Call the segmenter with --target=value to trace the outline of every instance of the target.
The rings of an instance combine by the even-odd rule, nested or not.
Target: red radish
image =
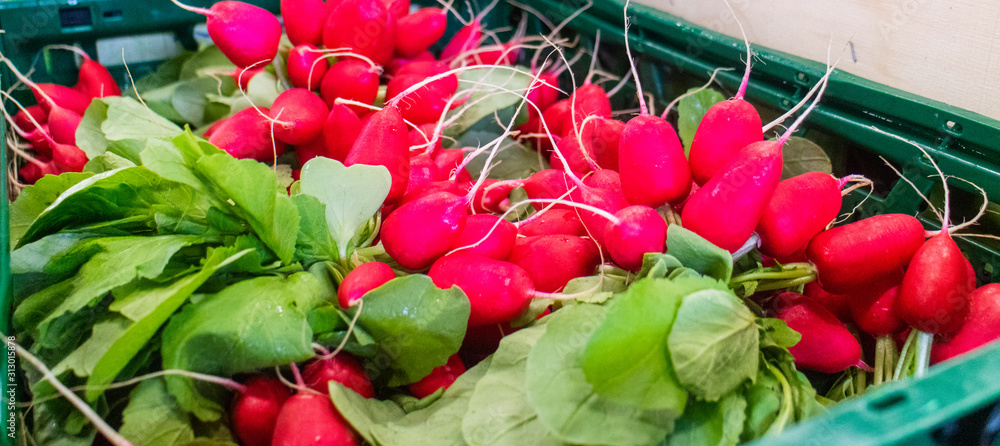
[[[81,172],[88,160],[86,153],[74,145],[54,143],[52,143],[52,154],[53,160],[61,172]]]
[[[761,239],[760,251],[768,256],[780,258],[791,255],[808,244],[810,240],[835,219],[841,208],[841,189],[840,182],[829,174],[818,172],[809,172],[779,182],[757,225],[756,231]]]
[[[464,226],[467,215],[466,208],[469,202],[466,198],[447,192],[436,192],[416,198],[412,201],[402,205],[388,215],[381,228],[381,239],[387,253],[402,267],[411,270],[419,270],[428,267],[444,254],[448,252]]]
[[[593,274],[596,267],[600,262],[600,253],[593,241],[578,237],[562,235],[544,235],[532,237],[519,237],[510,255],[507,260],[525,270],[538,291],[547,292],[556,292],[565,286],[571,279]]]
[[[923,243],[913,256],[902,282],[896,302],[896,312],[908,325],[924,333],[949,335],[960,329],[969,312],[969,296],[973,290],[969,286],[969,270],[966,266],[967,261],[949,233],[945,230]]]
[[[421,153],[415,156],[410,157],[410,174],[407,189],[407,193],[421,186],[434,182],[439,177],[438,168],[429,155]]]
[[[870,217],[860,221],[821,232],[810,241],[807,250],[808,259],[817,267],[817,278],[823,288],[831,293],[843,294],[858,290],[863,290],[894,272],[901,270],[907,264],[924,242],[924,227],[915,217],[901,214],[884,214]]]
[[[343,162],[346,158],[362,130],[362,121],[351,108],[344,104],[335,104],[332,108],[324,125],[323,134],[324,145],[330,158]]]
[[[460,182],[471,181],[471,175],[464,168],[456,173],[456,170],[463,160],[465,154],[463,150],[459,149],[440,149],[435,156],[435,162],[438,166],[438,169],[442,180],[453,177]]]
[[[470,65],[512,65],[518,60],[520,53],[520,47],[516,44],[510,42],[488,47],[484,47],[474,51],[465,61]]]
[[[18,128],[25,129],[34,129],[35,125],[32,119],[39,124],[47,124],[47,112],[43,109],[41,105],[34,105],[18,111],[14,116],[14,123]]]
[[[459,30],[455,34],[447,44],[440,54],[440,60],[448,62],[460,55],[478,47],[482,36],[482,31],[481,16],[477,16],[473,21]]]
[[[82,116],[91,103],[92,98],[74,89],[60,85],[47,83],[40,83],[33,85],[32,90],[36,100],[46,114],[51,113],[52,105],[57,105]]]
[[[345,160],[345,165],[350,166],[356,164],[381,165],[387,168],[392,177],[392,184],[389,195],[384,202],[391,204],[399,200],[407,190],[410,166],[409,162],[408,135],[405,122],[397,109],[389,106],[377,112],[371,118],[362,128],[355,142]]]
[[[263,376],[254,376],[245,383],[245,390],[236,395],[230,412],[233,431],[243,444],[247,446],[270,446],[271,440],[279,413],[283,405],[291,396],[290,389],[278,380]]]
[[[328,151],[323,139],[321,138],[306,144],[298,145],[294,147],[294,153],[298,161],[300,166],[312,159],[319,156],[329,158],[333,158]]]
[[[338,302],[341,308],[345,309],[354,306],[362,297],[366,293],[382,285],[396,277],[395,273],[388,264],[380,262],[367,262],[358,266],[346,275],[337,290]]]
[[[570,119],[572,106],[569,98],[555,102],[542,112],[542,118],[548,129],[541,127],[541,120],[537,123],[538,128],[530,129],[531,133],[547,134],[554,135],[562,135],[568,133],[572,128],[572,123]],[[552,145],[551,140],[547,137],[540,137],[535,138],[536,148],[539,152],[546,153],[552,150]]]
[[[426,195],[429,195],[436,192],[445,192],[456,195],[460,195],[464,193],[454,181],[448,180],[437,181],[419,186],[405,194],[403,198],[396,204],[397,208]]]
[[[27,184],[33,184],[45,175],[59,175],[60,172],[54,161],[45,162],[38,161],[41,165],[31,162],[20,168],[19,173]]]
[[[435,156],[442,147],[442,141],[438,134],[436,123],[424,123],[409,131],[409,135],[411,152],[416,148],[422,149],[423,153],[426,153],[431,156]]]
[[[314,90],[320,87],[326,73],[331,65],[323,59],[323,54],[317,50],[316,46],[309,44],[303,44],[295,47],[290,50],[286,69],[290,82],[296,87]]]
[[[275,16],[263,8],[239,1],[222,1],[214,3],[210,9],[192,7],[182,4],[177,0],[172,1],[185,10],[205,15],[207,19],[207,28],[210,37],[228,59],[239,67],[248,67],[252,65],[270,62],[276,56],[282,31],[281,25]]]
[[[256,68],[252,69],[242,68],[237,68],[231,75],[236,82],[239,89],[243,91],[247,91],[251,79],[265,69],[261,68]]]
[[[636,272],[642,268],[644,253],[662,253],[665,249],[667,225],[664,219],[651,207],[640,205],[632,205],[624,208],[615,213],[615,217],[619,218],[621,222],[608,224],[603,239],[606,246],[613,260],[620,266],[625,269]]]
[[[597,118],[583,125],[582,139],[588,142],[593,153],[596,163],[604,169],[612,171],[619,171],[619,167],[620,137],[625,125],[623,122],[611,119]]]
[[[447,389],[460,376],[466,371],[465,366],[459,356],[456,354],[450,357],[445,365],[437,367],[427,376],[416,382],[409,384],[409,390],[416,398],[424,398],[434,393],[439,389]]]
[[[553,169],[564,170],[563,156],[566,158],[566,163],[571,171],[579,175],[586,174],[593,171],[592,165],[594,157],[593,153],[589,146],[581,145],[580,140],[571,134],[561,138],[557,143],[558,151],[553,151],[550,157],[550,164]]]
[[[571,106],[571,111],[572,119],[564,124],[564,129],[574,128],[575,129],[579,128],[581,123],[589,116],[595,116],[607,119],[610,119],[612,110],[610,102],[606,92],[599,86],[595,84],[586,84],[575,91],[568,100]]]
[[[377,69],[364,61],[359,59],[343,59],[330,66],[325,75],[320,87],[322,96],[328,106],[333,107],[337,98],[342,98],[368,104],[373,104],[378,95],[379,85],[379,74]],[[369,109],[354,105],[350,105],[351,109],[359,116],[370,111]]]
[[[395,52],[400,58],[411,59],[416,58],[426,51],[444,35],[447,25],[447,14],[444,10],[437,8],[423,8],[398,20],[398,25],[395,46]]]
[[[473,211],[479,213],[501,213],[505,212],[509,209],[510,205],[509,195],[513,189],[520,185],[520,181],[500,181],[491,179],[487,179],[477,191],[472,201]]]
[[[397,57],[392,59],[385,67],[386,72],[390,77],[395,75],[402,68],[411,63],[421,61],[432,61],[437,60],[435,56],[428,51],[425,51],[413,58],[403,58]]]
[[[323,33],[323,43],[326,48],[348,48],[355,53],[369,58],[379,65],[385,65],[392,57],[396,39],[396,18],[391,15],[381,0],[341,0],[332,2],[336,4],[329,14]]]
[[[499,260],[506,259],[514,246],[517,235],[517,229],[511,222],[504,220],[497,216],[488,214],[468,215],[463,229],[459,233],[457,237],[452,243],[451,247],[453,251],[460,250]]]
[[[623,200],[624,198],[621,182],[621,178],[618,172],[608,169],[602,169],[583,179],[584,184],[591,187],[604,189],[612,191],[622,195]]]
[[[349,424],[335,409],[330,398],[326,393],[321,394],[300,392],[288,399],[282,407],[277,419],[271,444],[273,446],[355,446],[359,444]]]
[[[858,328],[874,337],[878,337],[895,334],[906,327],[906,323],[896,315],[895,306],[900,287],[895,286],[885,291],[877,291],[865,293],[860,293],[853,298],[849,304],[852,319]]]
[[[563,170],[549,169],[537,172],[524,181],[523,186],[529,198],[534,199],[555,199],[563,196],[570,190],[571,184],[567,174]],[[540,210],[546,206],[545,204],[535,203],[531,203],[536,210]],[[565,205],[558,204],[552,208],[566,208]]]
[[[797,368],[827,373],[837,373],[849,367],[861,365],[861,348],[859,342],[841,322],[821,305],[805,296],[796,293],[786,292],[776,297],[773,304],[776,311],[776,317],[782,320],[791,328],[801,334],[801,340],[788,351],[794,356]]]
[[[488,258],[466,252],[459,252],[442,257],[435,262],[428,273],[437,287],[444,289],[457,286],[467,295],[471,304],[471,312],[468,327],[474,327],[499,323],[511,320],[526,310],[531,300],[536,294],[533,282],[526,270],[512,263]]]
[[[272,161],[286,151],[286,144],[277,140],[272,140],[271,123],[266,117],[270,110],[261,106],[257,108],[251,107],[237,113],[220,124],[211,134],[209,142],[237,158],[243,159],[248,158],[263,162]]]
[[[280,9],[282,18],[284,22],[286,34],[293,45],[318,45],[322,43],[324,29],[327,19],[328,10],[323,0],[281,0]]]
[[[737,19],[737,23],[743,35],[746,48],[746,69],[736,96],[726,101],[716,103],[706,112],[696,130],[689,152],[689,159],[692,177],[698,185],[704,185],[724,167],[729,160],[745,147],[763,140],[763,131],[761,119],[755,108],[744,99],[751,71],[752,51],[741,23]]]
[[[325,394],[329,392],[329,382],[334,381],[342,384],[365,398],[374,398],[373,386],[364,372],[364,368],[361,362],[345,353],[340,353],[333,357],[325,359],[321,358],[309,364],[303,371],[303,376],[306,386],[318,392]]]
[[[410,13],[410,0],[381,0],[382,2],[394,17],[398,19],[408,16]]]
[[[559,77],[558,73],[550,72],[537,73],[537,78],[533,79],[526,98],[541,110],[545,110],[556,102],[561,94],[558,88],[559,82]],[[536,114],[535,108],[529,108],[529,113]]]
[[[824,290],[816,280],[805,285],[803,294],[820,304],[840,320],[846,323],[852,320],[850,302],[853,298],[849,295],[841,294],[832,294]],[[903,277],[900,273],[899,280]]]
[[[585,236],[586,231],[577,214],[576,210],[572,209],[551,209],[544,212],[540,212],[534,216],[530,220],[526,220],[523,225],[518,227],[518,233],[523,236],[556,235]]]
[[[456,75],[450,75],[441,79],[434,81],[415,91],[407,94],[405,100],[398,101],[401,112],[407,120],[416,124],[435,122],[447,111],[448,101],[458,88],[458,80]],[[439,62],[428,61],[426,62],[413,62],[400,69],[393,79],[389,81],[386,91],[386,98],[391,101],[411,87],[424,81],[429,77],[448,72],[447,66]]]
[[[50,45],[49,48],[62,49],[74,52],[81,57],[82,61],[78,74],[78,82],[73,88],[89,98],[102,98],[112,96],[120,96],[121,92],[120,88],[114,78],[106,68],[98,62],[91,59],[87,53],[78,47],[66,45]]]
[[[331,112],[322,99],[307,89],[301,88],[294,88],[282,92],[275,100],[270,109],[270,117],[279,122],[274,129],[274,136],[283,142],[294,145],[310,143],[320,138],[324,129],[325,119]]]
[[[961,328],[950,337],[942,340],[935,344],[931,354],[932,364],[948,360],[978,348],[1000,338],[1000,312],[1000,284],[994,284],[983,285],[971,293],[969,299],[969,314]]]
[[[50,135],[54,141],[63,144],[76,145],[76,132],[82,120],[82,116],[72,111],[57,105],[52,105],[47,119],[49,132]]]

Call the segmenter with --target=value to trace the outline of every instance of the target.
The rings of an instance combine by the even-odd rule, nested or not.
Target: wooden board
[[[846,0],[836,1],[804,0],[729,0],[752,43],[814,60],[824,61],[832,40],[834,55],[850,43],[838,68],[868,79],[1000,120],[1000,2],[965,0],[934,1],[930,0]],[[735,37],[740,37],[739,28],[722,0],[634,0],[668,12],[707,28]]]

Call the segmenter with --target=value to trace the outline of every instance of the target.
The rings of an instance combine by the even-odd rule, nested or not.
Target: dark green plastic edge
[[[0,138],[0,166],[3,166],[3,180],[0,180],[0,304],[0,332],[7,336],[12,335],[9,331],[10,314],[12,303],[12,278],[10,264],[9,209],[8,183],[6,177],[7,167],[7,155],[6,138]],[[14,438],[8,435],[20,428],[15,421],[11,419],[10,402],[17,400],[16,376],[9,374],[13,372],[12,353],[7,348],[7,342],[4,338],[4,350],[3,373],[0,382],[0,422],[3,427],[0,437],[0,444],[9,445],[14,443]],[[0,135],[6,135],[6,120],[0,119]],[[0,89],[4,88],[3,78],[0,74]],[[7,391],[14,391],[15,395],[9,395]],[[3,38],[0,33],[0,44]]]

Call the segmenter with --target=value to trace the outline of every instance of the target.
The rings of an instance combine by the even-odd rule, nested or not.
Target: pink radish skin
[[[295,146],[294,151],[296,158],[301,166],[310,160],[318,156],[333,158],[328,151],[322,137],[312,142]]]
[[[450,357],[445,365],[437,367],[427,376],[416,382],[409,384],[409,389],[412,395],[418,398],[424,398],[434,393],[439,389],[447,389],[460,376],[467,370],[459,356],[456,354]]]
[[[89,97],[96,98],[101,98],[113,96],[121,96],[121,90],[117,83],[106,67],[88,57],[84,57],[84,59],[79,70],[77,87],[81,93]]]
[[[271,444],[273,446],[355,446],[359,444],[347,421],[338,413],[327,393],[320,394],[314,393],[300,393],[288,399],[282,407],[277,419]]]
[[[36,100],[47,116],[51,111],[53,105],[57,105],[82,116],[91,103],[92,98],[74,89],[60,85],[47,83],[41,83],[33,85],[32,90]],[[45,99],[46,95],[51,101]]]
[[[43,166],[41,167],[34,163],[29,163],[22,167],[19,172],[25,184],[33,184],[46,175],[58,175],[60,172],[54,161],[43,162]]]
[[[577,237],[561,235],[546,235],[533,237],[519,237],[510,255],[506,260],[525,269],[538,291],[547,292],[555,292],[561,289],[571,280],[578,277],[592,275],[596,267],[600,262],[600,254],[593,241]]]
[[[402,267],[411,270],[421,270],[430,266],[439,258],[450,250],[466,222],[468,201],[464,198],[447,192],[436,192],[414,199],[391,212],[385,220],[381,230],[381,239],[387,253]]]
[[[425,51],[413,58],[403,58],[397,57],[392,59],[385,67],[386,74],[390,77],[395,76],[397,72],[410,63],[422,61],[433,61],[437,60],[435,56],[428,51]]]
[[[619,170],[624,194],[629,203],[657,207],[667,203],[678,203],[687,197],[691,186],[691,177],[683,147],[673,128],[664,119],[651,115],[642,115],[633,118],[627,122],[621,132],[619,144]],[[737,249],[750,236],[748,232],[738,243]],[[780,178],[780,152],[779,152],[778,174]],[[723,248],[729,249],[728,240],[719,239],[728,245]]]
[[[271,441],[279,413],[285,402],[292,396],[288,387],[276,379],[262,376],[254,376],[246,382],[244,391],[236,395],[230,412],[233,431],[243,444],[247,446],[269,446]]]
[[[250,80],[259,73],[263,71],[263,68],[246,69],[238,68],[230,75],[236,82],[239,89],[243,91],[247,91]]]
[[[502,323],[512,319],[525,311],[535,293],[534,285],[527,271],[512,263],[480,256],[472,253],[460,252],[442,257],[435,262],[428,273],[437,287],[444,289],[456,286],[462,290],[470,300],[471,310],[468,326],[473,327]]]
[[[570,180],[564,171],[555,169],[548,169],[537,172],[524,181],[523,186],[529,198],[534,199],[555,199],[560,197],[567,193],[571,186]],[[548,204],[538,203],[532,203],[532,205],[537,211],[545,208]],[[551,209],[568,209],[565,204],[557,204]]]
[[[896,315],[895,306],[900,287],[895,286],[883,292],[877,292],[862,293],[854,297],[849,303],[852,320],[861,330],[876,338],[881,336],[894,334],[906,328],[906,323]]]
[[[605,119],[601,118],[592,121],[584,125],[582,137],[585,141],[589,141],[590,146],[597,164],[606,170],[615,171],[619,171],[620,138],[625,125],[623,122],[611,119]]]
[[[426,184],[434,182],[439,176],[437,166],[428,154],[420,154],[410,158],[410,175],[406,193]]]
[[[392,178],[392,183],[390,192],[384,203],[391,204],[399,200],[407,190],[410,166],[409,162],[408,135],[405,122],[399,112],[393,107],[387,107],[375,113],[372,117],[363,127],[345,160],[345,165],[350,166],[356,164],[381,165],[387,168]]]
[[[864,289],[906,266],[924,242],[925,232],[920,222],[914,217],[901,214],[884,214],[870,217],[857,222],[823,231],[811,240],[807,249],[807,258],[817,267],[817,278],[823,289],[835,294],[845,294]]]
[[[788,351],[794,356],[797,368],[827,373],[836,373],[859,364],[861,360],[861,348],[859,342],[842,323],[822,306],[801,294],[786,292],[776,297],[773,305],[777,312],[776,317],[782,320],[791,328],[801,334],[801,340]]]
[[[344,162],[358,137],[363,126],[361,120],[349,106],[342,104],[335,104],[331,109],[323,128],[323,135],[324,145],[330,158]]]
[[[276,17],[263,8],[239,1],[222,1],[214,3],[210,9],[185,6],[174,0],[174,3],[187,10],[205,15],[207,19],[207,29],[210,37],[228,59],[240,68],[270,62],[276,56],[282,31],[280,23]]]
[[[642,268],[644,254],[648,252],[653,253],[662,253],[665,249],[667,225],[664,219],[651,207],[640,205],[632,205],[624,208],[615,213],[615,217],[621,219],[619,223],[608,223],[604,236],[604,243],[612,258],[618,265],[625,269],[636,272]]]
[[[209,142],[237,158],[244,159],[252,159],[263,162],[273,161],[275,157],[282,155],[286,149],[286,144],[276,139],[272,145],[271,132],[271,123],[259,113],[269,114],[269,108],[259,107],[260,111],[251,107],[238,112],[224,121],[214,130],[209,138]]]
[[[559,79],[558,74],[551,73],[542,73],[538,75],[537,79],[533,79],[530,89],[527,95],[527,99],[536,105],[539,109],[544,111],[558,100],[561,93],[558,91]],[[529,113],[533,116],[537,113],[533,107],[528,107]]]
[[[455,74],[433,82],[414,92],[408,94],[404,101],[399,102],[401,112],[405,119],[416,124],[436,122],[446,110],[448,100],[458,89],[458,79]],[[434,61],[426,62],[413,62],[400,69],[392,80],[387,84],[386,95],[387,100],[392,100],[412,86],[422,82],[429,77],[449,71],[447,65]]]
[[[405,204],[427,195],[437,192],[445,192],[456,195],[463,195],[465,194],[454,181],[446,180],[442,180],[422,185],[408,192],[396,205],[397,207],[401,207]]]
[[[722,248],[734,253],[743,245],[753,232],[780,179],[782,168],[781,141],[762,141],[748,146],[731,158],[715,176],[686,201],[682,214],[684,226]]]
[[[286,70],[290,81],[295,87],[313,90],[319,89],[330,65],[327,61],[319,61],[323,56],[314,45],[304,44],[293,48],[289,53]]]
[[[416,58],[426,51],[444,35],[447,25],[447,14],[444,10],[437,8],[423,8],[398,20],[398,30],[395,45],[395,52],[398,57],[409,59]]]
[[[910,326],[924,333],[947,335],[957,332],[961,327],[969,312],[969,296],[973,290],[969,286],[969,270],[966,266],[967,261],[949,233],[945,231],[927,240],[914,254],[902,282],[896,302],[896,314]]]
[[[689,156],[692,177],[700,185],[705,185],[733,157],[746,146],[763,140],[762,124],[759,114],[753,106],[739,96],[716,104],[709,108],[698,127],[691,145]]]
[[[471,181],[473,177],[464,169],[456,174],[455,169],[459,166],[463,159],[465,154],[463,150],[459,149],[440,149],[435,156],[435,162],[438,166],[439,172],[442,180],[455,176],[456,181],[461,182]]]
[[[778,258],[786,257],[805,247],[811,239],[835,219],[840,210],[842,202],[839,181],[830,175],[819,172],[810,172],[779,182],[757,225],[756,231],[761,239],[760,251],[766,255]]]
[[[459,249],[497,260],[505,260],[511,252],[517,237],[517,229],[511,222],[504,220],[497,216],[488,214],[468,215],[464,227],[452,243],[452,250]]]
[[[475,213],[501,213],[505,212],[509,209],[510,203],[509,196],[512,190],[520,186],[520,181],[506,181],[502,182],[497,180],[487,179],[477,191],[472,200],[472,208]]]
[[[535,128],[528,129],[528,132],[541,134],[548,133],[555,136],[563,135],[572,130],[571,113],[571,104],[569,99],[564,99],[556,102],[544,110],[542,116],[548,128],[547,130],[541,126],[541,120],[538,121]],[[551,140],[547,137],[540,137],[535,139],[536,149],[542,153],[546,154],[553,150]]]
[[[29,117],[33,118],[35,122],[41,125],[47,123],[47,111],[40,105],[33,105],[17,112],[14,117],[14,122],[17,126],[19,128],[26,131],[35,128],[35,124]]]
[[[935,344],[931,352],[931,363],[937,363],[957,357],[980,347],[1000,338],[1000,324],[996,324],[1000,317],[1000,284],[994,284],[983,285],[971,293],[969,299],[969,314],[961,328],[950,337],[939,341]]]
[[[76,132],[82,120],[82,116],[74,112],[57,105],[53,105],[48,116],[48,128],[52,139],[58,143],[72,145],[76,145]]]
[[[478,47],[482,34],[482,29],[481,20],[478,16],[473,22],[463,27],[455,34],[442,51],[440,55],[440,60],[449,62],[459,55],[465,53]]]
[[[409,132],[410,145],[411,149],[418,146],[422,148],[424,153],[434,156],[442,147],[442,138],[436,137],[437,131],[437,127],[436,123],[426,123],[420,125]],[[428,144],[434,141],[429,146]]]
[[[597,188],[590,188],[586,190],[575,189],[570,194],[571,200],[601,209],[609,213],[613,214],[630,205],[619,193],[610,190]],[[587,210],[580,209],[579,213],[581,221],[588,232],[588,234],[596,243],[602,247],[606,247],[604,239],[605,229],[608,223],[607,218]]]
[[[400,19],[409,15],[410,13],[410,0],[381,0],[382,2],[390,12],[396,19]]]
[[[594,155],[588,146],[581,146],[580,141],[573,135],[567,135],[559,140],[557,144],[559,151],[553,151],[550,156],[550,162],[551,168],[562,171],[564,167],[563,157],[565,157],[570,170],[576,174],[581,176],[593,171],[586,158],[594,159]]]
[[[571,209],[550,209],[540,214],[518,228],[519,235],[528,236],[553,235],[586,236],[586,231],[575,210]]]
[[[328,68],[320,87],[321,95],[328,106],[333,107],[337,98],[342,98],[368,104],[373,104],[378,95],[379,85],[379,75],[369,64],[361,60],[348,58],[339,61]],[[351,109],[360,117],[364,114],[370,112],[370,109],[358,106],[350,105]]]
[[[323,43],[326,48],[349,48],[352,52],[372,59],[376,64],[384,65],[392,58],[397,32],[396,18],[391,15],[385,5],[379,0],[341,0],[333,2],[335,6],[329,14],[323,33]]]
[[[327,19],[328,10],[323,0],[281,0],[280,10],[285,26],[286,34],[293,45],[318,45],[322,43],[323,32]]]
[[[572,108],[572,118],[563,124],[563,130],[570,129],[578,129],[585,118],[592,115],[607,119],[611,119],[612,108],[606,92],[599,86],[595,84],[588,84],[579,88],[572,94],[568,100]]]
[[[358,266],[348,274],[341,283],[337,290],[338,302],[341,308],[345,309],[354,306],[362,297],[366,293],[397,277],[389,265],[381,262],[367,262]]]
[[[80,149],[73,145],[54,143],[52,146],[52,156],[54,161],[60,172],[81,172],[88,160],[87,155]]]
[[[275,100],[270,109],[271,118],[288,124],[276,124],[274,130],[274,136],[283,142],[294,145],[310,143],[320,138],[324,129],[325,119],[331,112],[321,98],[304,88],[294,88],[282,92]]]
[[[597,188],[605,189],[620,194],[624,200],[624,196],[621,183],[621,178],[618,172],[608,169],[602,169],[583,179],[583,183],[587,186]]]
[[[851,296],[845,295],[832,294],[826,291],[820,286],[818,282],[814,281],[805,285],[803,294],[821,305],[840,320],[846,323],[852,321],[850,300],[853,300]],[[899,274],[900,281],[903,274]]]
[[[329,382],[334,381],[344,385],[365,398],[374,398],[374,390],[369,378],[365,375],[363,365],[356,359],[345,353],[339,353],[338,355],[328,359],[319,359],[306,366],[303,372],[303,376],[306,386],[325,395],[329,392]]]

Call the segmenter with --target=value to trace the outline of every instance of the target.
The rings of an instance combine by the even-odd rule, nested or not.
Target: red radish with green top
[[[969,277],[966,259],[948,232],[943,231],[922,244],[913,256],[902,282],[899,295],[896,301],[896,312],[908,325],[924,333],[944,335],[950,335],[959,330],[964,322],[969,311],[969,296],[973,290],[969,286]]]
[[[830,313],[820,304],[801,294],[786,292],[776,297],[773,303],[777,318],[782,320],[792,329],[801,334],[801,340],[795,345],[789,348],[789,352],[795,357],[795,363],[798,368],[827,373],[837,373],[850,367],[862,365],[860,344],[843,323]]]
[[[817,281],[813,281],[806,284],[802,293],[820,304],[840,320],[846,323],[852,321],[851,312],[851,306],[849,302],[853,299],[851,296],[843,294],[833,294],[824,290]],[[903,274],[899,273],[899,279],[901,280]]]
[[[379,84],[379,69],[362,60],[351,58],[346,58],[335,63],[328,68],[320,87],[321,95],[329,107],[334,107],[336,99],[341,98],[372,105],[378,96]],[[368,113],[371,109],[355,105],[348,105],[358,116]]]
[[[948,360],[964,354],[1000,338],[1000,312],[1000,284],[993,283],[985,285],[972,292],[969,298],[969,313],[963,325],[951,336],[937,341],[931,352],[931,362],[936,363]]]
[[[364,368],[361,362],[345,353],[341,352],[335,356],[328,358],[321,357],[307,365],[303,371],[303,377],[306,387],[326,395],[329,391],[329,385],[331,381],[337,382],[354,391],[365,398],[374,398],[374,389],[369,379],[364,372]]]
[[[345,276],[337,290],[338,303],[342,309],[344,309],[354,306],[362,297],[366,293],[397,277],[389,265],[381,262],[367,262],[358,266]]]
[[[269,109],[262,107],[250,107],[239,112],[219,124],[208,138],[209,142],[237,158],[243,159],[248,158],[263,162],[271,162],[286,151],[286,144],[280,141],[272,139],[272,123],[268,117]]]
[[[231,406],[230,415],[233,432],[242,443],[247,446],[270,446],[278,415],[285,402],[292,396],[289,388],[277,379],[261,376],[253,376],[246,382],[245,389],[237,394]]]
[[[434,192],[417,198],[400,206],[389,214],[382,225],[380,236],[387,253],[402,267],[411,270],[420,270],[428,267],[450,250],[465,224],[469,199],[447,192]]]
[[[518,233],[523,236],[556,235],[585,236],[586,230],[583,225],[574,209],[550,209],[543,212],[539,212],[518,226]]]
[[[91,103],[92,97],[71,88],[60,85],[47,83],[41,83],[32,85],[32,91],[38,104],[47,115],[51,113],[52,107],[55,105],[66,109],[82,116]]]
[[[464,226],[452,243],[451,252],[464,251],[499,260],[506,259],[514,246],[517,235],[517,229],[511,222],[504,220],[497,216],[488,214],[478,214],[468,216]]]
[[[428,274],[438,288],[447,289],[456,286],[462,290],[470,300],[471,310],[468,326],[474,327],[502,323],[512,319],[525,311],[537,293],[529,273],[519,266],[509,262],[489,258],[466,252],[458,252],[436,259]]]
[[[349,424],[337,411],[327,393],[319,394],[310,390],[306,392],[301,391],[287,400],[282,407],[277,419],[271,444],[273,446],[355,446],[359,444]]]
[[[313,90],[319,89],[330,65],[326,60],[323,60],[323,55],[314,45],[308,44],[303,44],[292,48],[289,53],[286,69],[289,80],[295,87]]]
[[[278,122],[274,129],[274,136],[283,142],[294,145],[310,143],[319,139],[323,132],[325,121],[331,111],[319,96],[304,88],[292,88],[281,93],[275,100],[270,109],[270,117]]]
[[[239,1],[222,1],[214,3],[209,9],[192,7],[173,0],[175,4],[186,10],[207,16],[207,28],[209,36],[227,58],[240,68],[269,63],[276,56],[282,32],[281,25],[275,16],[263,8]]]
[[[544,292],[555,292],[561,289],[573,278],[591,275],[601,260],[600,252],[594,242],[578,237],[563,235],[543,235],[530,237],[518,237],[513,249],[507,261],[519,266],[527,272],[536,290]]]
[[[281,16],[284,22],[286,34],[293,45],[320,45],[323,40],[323,34],[329,11],[323,0],[281,0],[280,7]],[[338,0],[330,0],[335,3]]]
[[[841,183],[831,175],[820,172],[809,172],[779,182],[757,225],[756,230],[761,239],[760,251],[766,255],[777,258],[790,256],[807,245],[809,241],[835,219],[841,208]]]
[[[335,104],[331,109],[323,128],[323,142],[329,158],[344,162],[358,137],[363,126],[362,121],[350,107],[344,104]]]
[[[623,208],[614,214],[619,222],[609,222],[603,237],[604,243],[612,258],[618,265],[627,270],[637,272],[642,268],[644,253],[662,253],[666,248],[666,238],[667,224],[655,209],[642,205],[633,205]]]

